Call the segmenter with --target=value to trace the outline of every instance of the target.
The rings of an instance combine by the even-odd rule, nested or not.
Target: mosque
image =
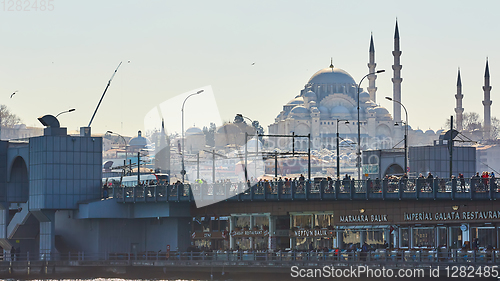
[[[346,139],[356,140],[358,135],[357,113],[358,95],[360,108],[359,116],[360,130],[360,135],[364,149],[370,148],[377,149],[393,147],[392,139],[403,139],[402,126],[394,126],[395,122],[402,125],[400,105],[397,103],[401,101],[401,70],[400,57],[402,53],[399,49],[399,34],[397,22],[396,23],[394,42],[394,75],[392,80],[394,87],[393,97],[394,103],[394,116],[392,116],[386,108],[377,105],[377,99],[376,74],[368,75],[369,84],[367,91],[363,91],[348,72],[334,66],[332,62],[329,67],[320,70],[313,75],[301,91],[299,95],[283,106],[283,109],[269,127],[269,134],[283,134],[310,135],[314,149],[320,149],[324,148],[331,149],[335,147],[337,127],[341,138]],[[370,73],[376,73],[375,50],[372,36],[370,41],[368,69]],[[298,143],[298,149],[307,149],[307,139]]]

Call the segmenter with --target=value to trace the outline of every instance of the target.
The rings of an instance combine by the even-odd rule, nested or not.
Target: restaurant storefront
[[[214,216],[203,216],[199,217],[192,217],[192,230],[191,234],[192,240],[192,245],[198,250],[205,250],[203,251],[212,250],[225,250],[229,248],[229,216],[222,216],[218,217]]]
[[[281,250],[315,251],[328,249],[359,250],[365,242],[372,250],[389,248],[407,250],[444,249],[449,250],[465,248],[470,249],[500,249],[500,209],[492,202],[441,202],[393,202],[389,204],[382,202],[351,201],[347,202],[338,201],[334,204],[321,202],[316,202],[317,206],[303,204],[299,207],[274,203],[279,208],[295,208],[294,211],[282,212],[275,215],[271,212],[263,213],[237,213],[219,217],[203,217],[193,218],[193,224],[195,245],[209,249],[238,250],[248,251]],[[328,211],[307,211],[308,206],[315,209],[331,209]]]

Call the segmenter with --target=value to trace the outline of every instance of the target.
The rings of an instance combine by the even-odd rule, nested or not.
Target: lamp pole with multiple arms
[[[357,164],[358,180],[362,179],[361,178],[361,147],[360,126],[360,107],[359,94],[360,86],[363,80],[370,75],[381,73],[385,72],[385,70],[377,70],[377,71],[370,73],[367,74],[362,78],[357,86],[357,119],[358,139],[358,143],[357,160]]]
[[[72,108],[71,109],[61,112],[55,116],[56,118],[60,115],[66,113],[72,112],[76,110],[77,109]]]
[[[244,165],[244,169],[245,181],[248,181],[247,159],[248,157],[247,140],[248,142],[248,134],[249,133],[245,132],[245,157],[244,161],[245,161]],[[235,115],[241,118],[245,118],[249,120],[251,124],[252,127],[253,125],[253,121],[249,118],[241,114],[237,114]],[[257,135],[256,149],[256,154],[258,150],[258,136]],[[256,166],[255,167],[255,177],[256,175]],[[256,160],[255,162],[254,160],[254,165],[256,165]],[[257,134],[258,135],[257,131],[256,132],[256,136]]]
[[[181,123],[182,127],[181,129],[182,131],[182,148],[181,152],[182,162],[182,168],[181,172],[182,176],[182,183],[184,183],[185,175],[186,174],[184,160],[184,105],[188,98],[194,95],[200,94],[205,91],[204,90],[200,90],[195,93],[193,93],[187,96],[183,102],[181,110],[182,124]]]
[[[339,141],[339,122],[344,122],[344,124],[349,124],[349,121],[344,119],[337,119],[336,134],[336,143],[337,163],[337,176],[340,180],[340,158]]]
[[[108,130],[106,133],[109,134],[113,134],[117,135],[121,137],[123,141],[124,142],[126,155],[125,164],[124,166],[127,166],[128,156],[128,148],[127,143],[125,139],[121,134],[115,133],[111,131]]]
[[[406,119],[404,141],[404,148],[405,158],[404,160],[405,164],[404,173],[402,174],[408,173],[408,115],[406,107],[399,101],[393,99],[389,97],[385,97],[387,100],[395,102],[401,105],[405,111]]]

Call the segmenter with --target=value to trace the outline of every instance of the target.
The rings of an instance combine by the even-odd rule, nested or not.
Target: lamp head
[[[384,70],[379,70],[374,73],[382,73],[386,71]]]
[[[76,110],[77,109],[73,108],[71,110],[70,108],[68,112],[72,112]]]
[[[349,124],[349,121],[347,120],[346,119],[345,124]]]
[[[204,90],[200,90],[195,94],[199,94],[203,92],[204,92]]]
[[[108,130],[106,133],[107,134],[113,134],[113,132]]]
[[[390,101],[392,101],[394,100],[390,97],[386,97],[384,98]]]

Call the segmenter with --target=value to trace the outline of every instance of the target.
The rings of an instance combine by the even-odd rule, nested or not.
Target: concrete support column
[[[39,246],[40,259],[51,260],[57,252],[55,248],[55,211],[49,210],[36,210],[31,213],[37,218],[40,223]]]
[[[272,216],[269,216],[269,225],[268,232],[269,230],[268,243],[268,249],[271,250],[275,249],[276,247],[276,239],[277,239],[275,235],[276,227],[275,223],[276,221],[276,217]]]
[[[360,231],[360,247],[362,247],[362,246],[366,240],[366,232],[364,231]]]
[[[386,241],[389,245],[391,248],[392,244],[391,246],[392,242],[391,244],[392,241],[390,239],[390,229],[384,229],[384,242]]]
[[[252,230],[254,226],[254,218],[252,214],[250,217],[250,222],[249,229]],[[250,238],[250,248],[253,250],[255,246],[254,243],[255,245],[254,241],[254,237],[250,237],[249,240]]]
[[[7,234],[8,222],[8,218],[9,214],[8,207],[6,204],[0,204],[0,245],[3,249],[3,253],[5,258],[5,260],[10,260],[10,251],[12,247],[8,240]]]
[[[409,227],[409,248],[413,248],[414,247],[413,242],[413,227]]]
[[[229,218],[229,246],[231,250],[234,250],[235,248],[235,239],[231,234],[233,233],[235,226],[235,222],[234,220],[235,218],[231,216]]]
[[[40,222],[40,244],[39,246],[40,255],[40,259],[51,260],[51,254],[55,254],[55,227],[54,222],[50,221],[51,222]]]

